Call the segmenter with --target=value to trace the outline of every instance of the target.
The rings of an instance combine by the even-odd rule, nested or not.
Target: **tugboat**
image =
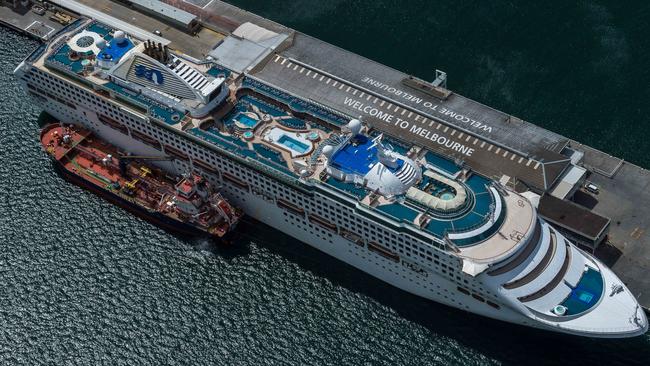
[[[116,147],[96,137],[89,131],[74,125],[50,124],[42,128],[40,136],[42,146],[51,158],[59,173],[67,180],[83,188],[87,189],[145,219],[164,228],[181,234],[193,236],[207,236],[217,239],[223,243],[230,243],[230,235],[243,215],[242,211],[232,206],[200,175],[192,172],[179,177],[170,177],[160,170],[143,162],[147,160],[171,160],[171,157],[151,157],[122,154]]]

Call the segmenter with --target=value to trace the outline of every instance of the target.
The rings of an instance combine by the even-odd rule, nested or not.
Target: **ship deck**
[[[602,194],[586,196],[581,204],[613,219],[609,243],[598,253],[628,285],[646,309],[650,306],[650,284],[641,274],[650,261],[650,237],[647,233],[646,209],[650,200],[647,187],[639,183],[650,181],[648,171],[552,132],[454,93],[442,99],[414,89],[403,82],[408,75],[303,34],[218,0],[199,6],[183,3],[184,9],[201,15],[207,27],[227,34],[248,20],[275,32],[291,34],[293,43],[272,57],[264,59],[251,75],[261,82],[308,100],[317,101],[325,107],[338,111],[350,117],[364,116],[366,122],[396,138],[421,145],[465,164],[481,174],[500,180],[504,179],[515,186],[522,182],[538,191],[546,191],[561,175],[570,162],[560,153],[567,145],[584,153],[583,163],[592,173],[590,180],[600,185]],[[168,26],[164,31],[164,37],[171,40],[178,39],[176,50],[191,55],[205,55],[205,45],[197,42],[180,42],[184,33]],[[148,16],[126,9],[122,17],[138,16],[139,26],[151,32],[161,26]],[[83,3],[101,10],[105,4],[97,0],[83,0]],[[432,140],[433,134],[452,142],[449,148]],[[375,116],[364,115],[363,107],[376,108]],[[386,115],[393,116],[388,124]]]

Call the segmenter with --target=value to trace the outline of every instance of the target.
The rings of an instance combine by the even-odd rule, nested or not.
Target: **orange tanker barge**
[[[142,162],[148,160],[164,160],[170,157],[141,157],[124,154],[114,146],[92,135],[89,131],[74,125],[49,124],[42,129],[40,138],[43,147],[51,158],[60,174],[70,182],[89,190],[145,219],[166,229],[186,235],[204,235],[223,240],[232,232],[243,214],[240,210],[232,206],[201,176],[193,172],[181,177],[170,177],[160,170]]]

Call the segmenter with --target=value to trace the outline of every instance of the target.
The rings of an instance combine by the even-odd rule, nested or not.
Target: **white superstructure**
[[[526,197],[420,147],[407,145],[344,115],[262,83],[254,77],[175,54],[162,44],[136,38],[95,21],[83,20],[71,26],[25,60],[15,71],[27,91],[47,112],[63,122],[81,124],[117,146],[137,154],[173,156],[177,159],[159,165],[178,174],[190,168],[199,169],[215,183],[223,186],[223,195],[251,216],[405,291],[454,307],[504,321],[565,333],[598,337],[628,337],[644,333],[649,326],[644,313],[623,283],[600,261],[577,248],[537,216],[536,209]]]

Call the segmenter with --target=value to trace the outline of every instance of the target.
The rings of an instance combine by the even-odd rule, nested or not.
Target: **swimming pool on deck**
[[[585,270],[578,284],[572,290],[568,297],[560,304],[566,308],[566,313],[563,315],[573,315],[581,313],[590,309],[599,301],[602,295],[604,283],[601,273],[589,267],[585,267]]]
[[[278,141],[281,144],[288,148],[288,149],[296,151],[302,154],[306,153],[310,149],[309,145],[303,143],[286,135],[282,135]]]
[[[240,125],[241,129],[242,128],[254,129],[257,126],[260,121],[257,119],[252,117],[245,113],[239,113],[235,118],[236,123]]]
[[[296,157],[306,155],[313,150],[314,144],[309,139],[309,133],[301,133],[288,131],[280,128],[275,127],[266,132],[264,136],[264,140],[274,145],[290,152],[292,157]]]

